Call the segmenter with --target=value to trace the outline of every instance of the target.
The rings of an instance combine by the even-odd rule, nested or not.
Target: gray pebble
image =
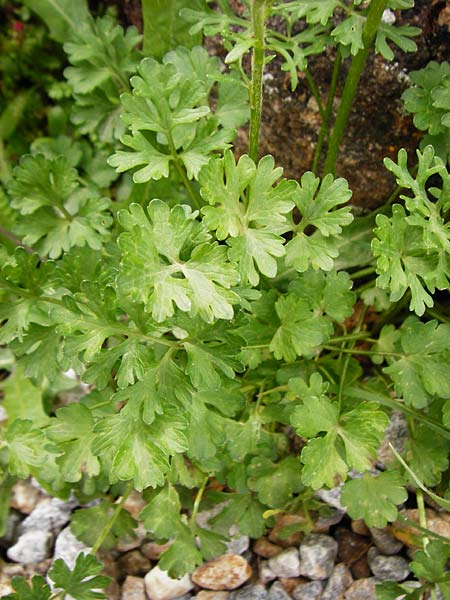
[[[14,545],[7,550],[7,557],[13,561],[24,564],[38,563],[50,557],[51,547],[53,539],[53,535],[50,531],[34,530],[29,530],[22,534]]]
[[[295,587],[292,593],[294,600],[319,600],[322,594],[324,586],[324,582],[320,581],[311,581],[311,582],[299,585]]]
[[[341,499],[343,484],[336,487],[329,490],[324,489],[316,491],[314,495],[327,504],[339,510],[346,511],[346,507],[342,506]]]
[[[249,536],[245,535],[233,537],[226,543],[227,549],[226,553],[231,554],[236,554],[241,555],[248,550],[250,542]]]
[[[375,577],[365,578],[359,579],[353,582],[349,589],[345,593],[344,600],[376,600],[376,585],[377,581]]]
[[[72,511],[76,505],[76,502],[70,500],[66,502],[56,498],[42,500],[30,514],[25,518],[20,527],[21,534],[32,530],[49,531],[56,535],[69,521],[71,516]]]
[[[81,542],[74,536],[69,527],[67,527],[61,531],[56,539],[53,558],[55,560],[59,558],[64,560],[69,568],[73,568],[75,564],[77,556],[82,552],[86,553],[90,553],[90,548]]]
[[[146,600],[145,587],[144,579],[139,577],[131,576],[127,576],[122,586],[121,595],[121,600]]]
[[[380,554],[376,548],[371,548],[368,553],[368,563],[372,572],[379,581],[393,581],[400,582],[406,579],[410,572],[409,564],[407,560],[400,556],[387,556]]]
[[[268,592],[264,586],[259,584],[254,585],[248,585],[236,591],[231,593],[230,600],[267,600],[268,596]]]
[[[388,555],[395,555],[399,553],[403,546],[403,543],[396,539],[393,535],[388,528],[370,528],[371,536],[376,546],[381,554]]]
[[[299,548],[300,556],[300,567],[299,574],[313,580],[323,580],[329,578],[333,570],[338,548],[337,542],[332,537],[322,534],[309,534],[304,539]]]
[[[270,568],[267,560],[262,560],[259,565],[258,578],[260,583],[264,585],[269,582],[277,578],[276,573]]]
[[[283,587],[280,582],[276,581],[272,585],[269,590],[268,600],[289,600],[292,598],[286,591]]]
[[[296,548],[292,547],[285,550],[268,560],[268,567],[279,577],[284,577],[288,578],[293,577],[297,577],[301,574],[300,569],[300,563],[299,552]]]
[[[350,571],[346,565],[341,563],[336,565],[327,583],[323,594],[321,600],[335,600],[341,596],[345,590],[349,588],[353,581]]]

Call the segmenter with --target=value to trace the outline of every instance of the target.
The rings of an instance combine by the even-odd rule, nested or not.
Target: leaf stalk
[[[264,63],[265,37],[266,0],[253,0],[251,10],[253,30],[253,34],[255,39],[252,58],[252,77],[250,87],[250,119],[249,142],[249,156],[255,163],[258,158],[258,150],[262,108]]]

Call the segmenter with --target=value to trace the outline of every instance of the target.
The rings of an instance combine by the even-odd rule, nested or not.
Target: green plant
[[[385,164],[395,175],[404,200],[378,216],[374,232],[369,224],[363,256],[344,271],[345,249],[366,221],[353,218],[347,181],[332,174],[342,134],[371,43],[388,61],[393,56],[386,39],[412,52],[414,27],[396,28],[380,19],[385,8],[411,8],[410,0],[359,2],[245,2],[244,14],[236,17],[225,0],[218,1],[219,10],[183,8],[182,15],[194,24],[190,33],[222,34],[228,51],[228,72],[201,47],[166,49],[167,40],[152,46],[147,3],[144,48],[155,55],[142,58],[135,29],[125,32],[108,16],[94,20],[86,11],[81,25],[73,29],[70,10],[58,18],[49,9],[51,1],[41,0],[37,11],[57,38],[63,34],[70,66],[64,71],[73,96],[72,125],[55,138],[37,140],[15,169],[3,201],[12,231],[24,244],[15,250],[2,249],[0,343],[9,345],[10,376],[1,384],[8,419],[0,429],[0,464],[6,491],[15,477],[34,476],[51,493],[66,499],[72,490],[82,500],[104,497],[98,506],[77,511],[71,528],[95,551],[132,532],[135,522],[121,508],[132,488],[143,492],[147,503],[139,518],[156,541],[175,540],[161,556],[160,567],[177,577],[224,550],[230,526],[240,522],[240,533],[260,537],[280,511],[321,511],[321,505],[311,499],[313,491],[343,482],[343,497],[350,515],[378,528],[395,519],[409,484],[418,484],[399,460],[375,475],[371,472],[393,408],[405,413],[411,434],[404,457],[424,483],[448,494],[442,474],[448,470],[450,389],[446,372],[450,351],[450,322],[435,290],[449,289],[449,173],[431,145],[418,152],[417,173],[409,173],[405,151]],[[312,171],[303,174],[299,182],[285,179],[271,156],[258,157],[264,67],[271,55],[266,52],[281,54],[295,89],[298,70],[304,71],[324,117]],[[308,56],[336,46],[334,81],[324,108],[306,61]],[[63,374],[70,368],[91,388],[78,402],[56,408],[54,397],[73,384]],[[67,567],[58,562],[49,576],[76,600],[97,597],[76,580],[73,587]],[[340,63],[351,54],[351,65],[333,128],[331,113]],[[236,159],[230,149],[236,130],[250,118],[249,154]],[[39,578],[31,591],[16,582],[17,598],[55,598]],[[219,505],[221,510],[204,529],[196,523],[199,509]],[[286,35],[267,27],[269,14],[283,19]],[[97,566],[85,568],[83,556],[73,573],[97,574]],[[416,559],[418,577],[434,548]],[[377,314],[376,325],[369,332],[366,318],[369,308]],[[322,178],[317,174],[322,148],[328,138]],[[291,450],[295,435],[305,444],[298,457]],[[252,52],[251,72],[243,59]],[[420,468],[425,456],[430,469]],[[299,18],[303,29],[294,33]]]

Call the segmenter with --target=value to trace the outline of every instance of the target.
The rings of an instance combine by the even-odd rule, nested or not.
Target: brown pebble
[[[140,512],[144,509],[147,504],[147,502],[143,499],[141,494],[134,490],[129,494],[122,507],[129,512],[134,519],[138,520],[138,516]]]
[[[409,547],[416,547],[421,546],[423,537],[422,533],[411,525],[397,520],[392,526],[391,531],[395,537]],[[427,528],[437,534],[445,537],[450,538],[450,521],[445,513],[441,514],[431,509],[425,509]],[[400,512],[400,515],[413,521],[419,523],[419,515],[417,509],[405,509]]]
[[[109,600],[121,600],[121,588],[117,581],[113,580],[111,582],[105,590],[106,596]]]
[[[358,520],[353,520],[351,523],[351,527],[354,533],[364,536],[368,536],[370,535],[370,531],[363,519],[356,519]]]
[[[360,579],[354,582],[353,583],[344,594],[344,600],[376,600],[376,592],[375,588],[377,581],[374,577],[369,577],[371,578]]]
[[[127,576],[122,586],[121,600],[146,600],[145,587],[145,583],[143,578],[133,576],[129,575],[131,576]]]
[[[364,555],[364,556],[354,562],[350,566],[350,570],[352,575],[354,579],[361,579],[370,577],[372,573],[368,563],[367,554]]]
[[[248,562],[240,555],[227,554],[209,561],[198,567],[192,574],[192,581],[200,587],[212,590],[231,590],[240,586],[252,576],[252,569]]]
[[[305,578],[301,577],[296,577],[294,578],[278,578],[279,583],[280,582],[284,589],[288,594],[292,595],[294,589],[303,583],[307,583],[309,580]]]
[[[195,598],[198,600],[227,600],[230,596],[229,592],[225,591],[210,591],[202,590],[196,594]]]
[[[123,555],[119,558],[118,563],[119,567],[124,574],[133,575],[144,575],[150,570],[151,566],[150,560],[144,556],[137,550],[133,550]]]
[[[271,558],[282,552],[283,548],[275,544],[270,542],[265,537],[257,539],[253,547],[253,552],[258,555],[264,558]]]
[[[300,530],[294,532],[287,537],[279,537],[282,530],[288,526],[297,524],[300,526],[307,526],[308,522],[306,518],[303,514],[288,514],[280,513],[275,516],[275,524],[269,535],[269,541],[285,548],[298,545],[306,533]]]
[[[29,515],[34,509],[43,496],[41,492],[28,481],[24,480],[18,480],[12,488],[10,505],[13,509],[17,510],[23,514]]]
[[[140,550],[143,555],[150,560],[157,561],[160,557],[163,552],[169,548],[173,541],[170,541],[164,544],[158,544],[154,542],[150,542],[146,543],[141,546]]]
[[[366,554],[371,545],[370,539],[359,535],[347,529],[342,528],[338,528],[335,533],[335,538],[338,543],[338,560],[349,566],[350,566]]]

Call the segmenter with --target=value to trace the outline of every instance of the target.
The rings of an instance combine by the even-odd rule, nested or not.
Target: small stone
[[[20,527],[21,534],[32,530],[45,531],[56,534],[69,522],[73,508],[77,505],[75,502],[70,500],[66,502],[56,498],[44,499],[39,502],[36,507],[22,523]]]
[[[229,600],[230,593],[226,591],[212,591],[202,590],[196,594],[195,598],[198,600]]]
[[[12,588],[11,581],[10,577],[9,577],[3,573],[0,573],[0,598],[1,598],[9,594],[14,593],[14,589]]]
[[[324,586],[324,582],[320,581],[312,581],[307,583],[301,584],[293,590],[293,596],[294,600],[319,600],[322,594]]]
[[[139,513],[144,509],[147,503],[143,498],[141,494],[135,490],[134,489],[128,496],[123,504],[123,508],[129,512],[134,519],[138,520]]]
[[[304,531],[300,530],[308,524],[306,517],[302,514],[288,514],[280,513],[275,516],[275,524],[269,535],[269,540],[282,547],[287,548],[298,544],[304,536]],[[280,533],[287,527],[290,527],[297,524],[299,525],[299,530],[292,533],[287,537],[280,537]]]
[[[367,553],[365,555],[351,564],[350,569],[352,575],[354,579],[370,578],[372,574],[371,570],[369,566],[367,558]]]
[[[144,579],[146,592],[150,600],[171,600],[189,592],[194,586],[189,575],[185,574],[182,578],[178,579],[171,578],[166,571],[161,570],[158,566],[156,566],[147,573]]]
[[[22,513],[29,515],[36,507],[41,497],[39,490],[34,487],[29,481],[23,480],[19,480],[13,485],[11,492],[11,499],[10,506]]]
[[[83,552],[88,553],[90,552],[90,548],[76,538],[71,531],[70,527],[66,527],[57,536],[54,549],[53,560],[60,558],[65,561],[68,567],[71,568],[75,565],[76,559],[79,553]]]
[[[376,586],[377,580],[373,577],[356,580],[352,583],[349,589],[345,592],[344,596],[344,600],[376,600]]]
[[[292,596],[293,592],[294,589],[301,584],[305,583],[309,583],[307,579],[302,577],[299,577],[295,578],[279,578],[279,582],[287,593]]]
[[[300,568],[300,564],[299,551],[295,548],[288,548],[269,560],[268,563],[269,568],[275,573],[277,577],[284,577],[288,578],[293,577],[297,577],[301,575]]]
[[[332,573],[338,549],[338,544],[332,537],[321,534],[309,534],[304,540],[299,547],[300,557],[300,570],[299,574],[314,580],[318,580],[327,579]]]
[[[121,600],[146,600],[145,587],[145,583],[143,578],[133,576],[129,575],[126,578],[122,586],[121,596]]]
[[[409,564],[407,560],[400,556],[385,556],[379,553],[376,548],[371,548],[368,553],[368,562],[372,572],[376,578],[382,581],[394,581],[399,582],[405,580],[408,576],[410,572]]]
[[[346,511],[346,509],[341,503],[341,499],[343,484],[329,490],[323,489],[315,491],[315,496],[327,504],[337,509]]]
[[[272,585],[269,590],[268,600],[289,600],[292,598],[286,591],[283,587],[280,582],[276,581]]]
[[[336,565],[327,583],[323,594],[321,600],[335,600],[341,596],[345,590],[349,588],[353,581],[350,571],[347,566],[341,563],[341,564]]]
[[[371,575],[365,559],[367,552],[371,544],[370,540],[353,532],[343,528],[338,528],[335,532],[335,538],[338,543],[338,560],[350,567],[354,578],[361,578],[361,575],[367,577]],[[360,570],[357,575],[354,569],[358,570],[359,561],[362,561],[361,564],[365,565],[365,570]]]
[[[250,540],[249,536],[245,535],[238,536],[233,536],[226,544],[227,550],[227,554],[234,554],[241,555],[248,550],[250,544]]]
[[[234,592],[230,595],[230,600],[267,600],[268,593],[264,586],[259,584],[254,585],[248,585],[241,589]]]
[[[121,552],[126,552],[140,547],[147,538],[147,532],[144,527],[140,522],[137,527],[133,529],[134,536],[126,537],[119,539],[116,545],[116,549]]]
[[[271,558],[282,552],[282,548],[276,544],[272,543],[266,538],[259,538],[253,546],[253,552],[256,554],[265,558]]]
[[[140,550],[144,556],[150,560],[157,561],[160,557],[162,553],[170,547],[173,542],[174,541],[170,541],[164,544],[158,544],[154,542],[147,542],[141,546]]]
[[[105,589],[105,593],[108,600],[121,600],[121,588],[117,581],[113,580]],[[66,595],[64,600],[75,600],[70,596]]]
[[[353,532],[359,535],[364,536],[368,536],[370,535],[370,531],[363,519],[358,519],[356,520],[352,520],[351,524],[351,528]]]
[[[396,539],[394,535],[391,532],[390,528],[387,527],[383,528],[371,528],[370,531],[373,540],[380,553],[386,555],[395,555],[399,553],[403,546],[403,543]]]
[[[264,560],[259,562],[258,581],[264,585],[269,582],[277,578],[277,576],[272,570],[269,566],[268,561]]]
[[[341,522],[346,513],[344,510],[342,510],[331,508],[330,514],[317,518],[314,522],[312,530],[313,533],[328,533],[331,526],[335,525]]]
[[[197,568],[192,575],[192,581],[200,587],[212,590],[231,590],[240,586],[252,576],[252,569],[248,562],[240,555],[226,554],[205,563]]]
[[[149,559],[144,556],[137,550],[133,550],[119,557],[118,563],[119,567],[124,574],[135,575],[139,575],[147,573],[151,567]]]
[[[20,563],[25,564],[37,563],[49,558],[51,545],[53,539],[53,535],[50,531],[36,530],[29,530],[20,536],[16,543],[7,550],[7,555],[10,560]]]

